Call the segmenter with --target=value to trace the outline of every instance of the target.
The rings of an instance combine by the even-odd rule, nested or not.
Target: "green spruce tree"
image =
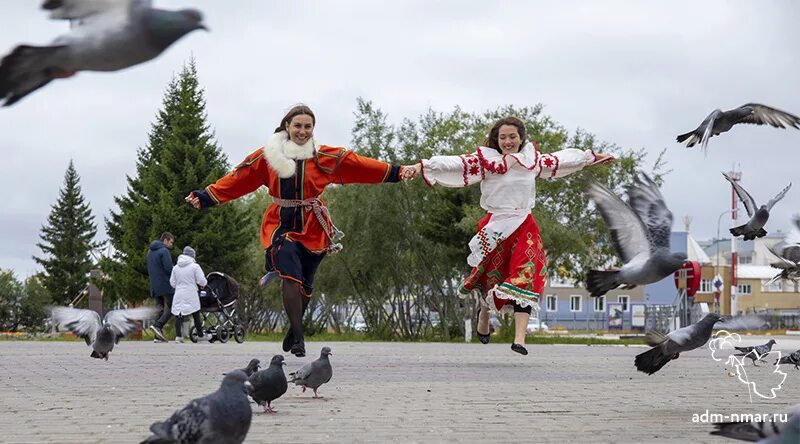
[[[44,270],[43,284],[52,297],[54,303],[66,305],[80,293],[88,282],[88,274],[92,266],[90,252],[99,245],[94,240],[97,230],[89,204],[84,200],[79,183],[80,178],[71,160],[65,174],[64,186],[60,191],[57,202],[53,205],[46,224],[42,226],[40,234],[41,242],[36,244],[42,252],[42,257],[32,257]]]
[[[197,259],[205,271],[218,270],[237,276],[245,260],[248,241],[257,234],[248,230],[248,219],[241,203],[233,203],[211,211],[199,212],[184,202],[184,197],[191,191],[202,187],[224,175],[230,168],[226,157],[215,142],[206,120],[205,100],[198,79],[194,61],[190,61],[168,85],[162,107],[151,129],[147,146],[139,150],[135,177],[128,177],[127,194],[114,198],[120,210],[114,211],[106,221],[108,236],[115,250],[113,259],[104,261],[103,268],[110,278],[103,288],[131,301],[145,300],[150,294],[145,259],[150,243],[166,230],[176,235],[176,247],[172,255],[176,257],[183,246],[190,245],[197,250]]]

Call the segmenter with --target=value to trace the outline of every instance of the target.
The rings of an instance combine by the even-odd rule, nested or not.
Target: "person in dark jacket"
[[[160,316],[150,328],[153,332],[155,336],[154,342],[166,342],[167,340],[163,334],[162,330],[171,317],[171,306],[174,293],[174,289],[170,283],[170,277],[172,272],[173,264],[171,255],[169,251],[173,246],[175,239],[173,235],[168,232],[163,232],[159,239],[152,242],[149,250],[146,256],[146,261],[150,285],[150,295],[154,298],[156,307],[161,311]]]

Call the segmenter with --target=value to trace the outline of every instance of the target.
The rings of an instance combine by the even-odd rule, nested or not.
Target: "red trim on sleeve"
[[[425,173],[424,164],[422,160],[419,161],[420,166],[420,170],[421,176],[424,182],[425,182],[427,186],[431,187],[434,185],[425,177]]]

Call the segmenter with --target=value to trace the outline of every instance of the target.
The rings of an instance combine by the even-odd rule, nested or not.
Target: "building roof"
[[[691,235],[687,235],[687,256],[688,260],[697,262],[701,264],[708,264],[712,262],[709,257],[695,239]]]
[[[780,272],[768,265],[739,265],[736,269],[737,278],[744,279],[770,279]]]

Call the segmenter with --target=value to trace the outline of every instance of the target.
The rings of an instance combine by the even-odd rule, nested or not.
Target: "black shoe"
[[[483,344],[488,344],[490,341],[490,334],[482,334],[478,332],[478,328],[480,316],[480,308],[477,315],[476,324],[476,333],[479,341]]]
[[[527,355],[528,353],[527,349],[522,345],[515,343],[514,342],[511,346],[512,351],[519,353],[523,355]]]
[[[306,352],[305,351],[304,341],[305,340],[301,339],[300,340],[294,343],[291,348],[290,352],[293,354],[297,357],[305,357]]]
[[[287,330],[287,331],[283,340],[282,347],[282,348],[284,352],[289,352],[291,349],[294,342],[294,338],[293,333],[291,328],[290,326]]]

